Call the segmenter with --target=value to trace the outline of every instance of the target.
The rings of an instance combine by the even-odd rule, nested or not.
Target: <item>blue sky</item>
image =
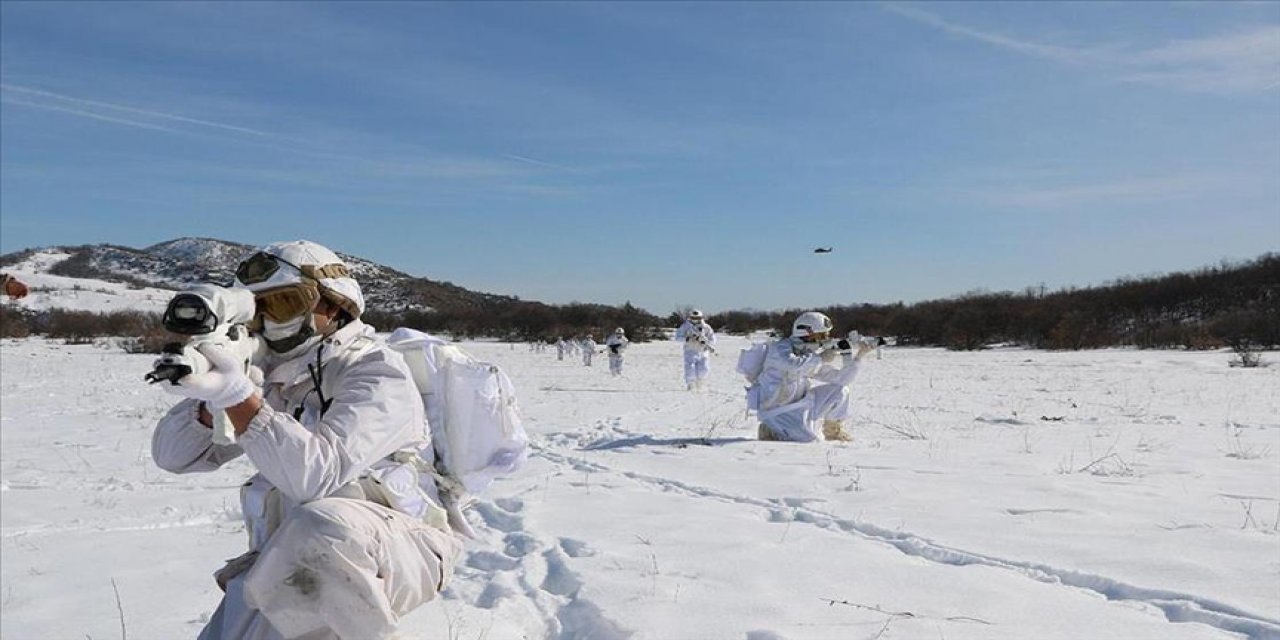
[[[182,236],[208,236],[254,244],[303,237],[409,272],[482,290],[553,302],[631,302],[662,315],[683,304],[714,310],[923,300],[971,291],[1091,285],[1118,277],[1176,271],[1280,250],[1280,3],[499,3],[227,3],[17,2],[0,2],[0,252],[54,244],[113,243],[139,247]]]

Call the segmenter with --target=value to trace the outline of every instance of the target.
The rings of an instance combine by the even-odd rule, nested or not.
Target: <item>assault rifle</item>
[[[716,350],[707,342],[701,331],[701,325],[696,325],[690,324],[695,330],[688,331],[685,335],[685,341],[687,342],[691,340],[698,343],[705,349],[715,355]]]
[[[250,334],[248,327],[255,315],[255,304],[253,294],[247,290],[225,288],[210,284],[198,284],[176,295],[169,301],[162,319],[163,326],[172,333],[188,336],[187,341],[167,343],[163,348],[161,357],[153,363],[153,370],[144,377],[152,384],[166,381],[176,386],[185,375],[205,373],[212,368],[211,363],[197,348],[202,345],[210,344],[229,351],[247,370],[259,348],[259,340]],[[235,432],[225,411],[213,411],[213,441],[218,444],[233,444]]]

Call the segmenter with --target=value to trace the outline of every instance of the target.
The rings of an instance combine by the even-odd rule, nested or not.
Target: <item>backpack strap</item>
[[[323,384],[323,376],[324,368],[330,361],[340,358],[351,362],[362,356],[378,344],[377,340],[371,336],[365,335],[358,335],[352,339],[350,343],[333,354],[327,359],[323,358],[326,342],[322,342],[317,346],[315,362],[307,364],[307,369],[313,385],[313,389],[320,401],[320,417],[324,415],[332,404],[333,398],[325,395]],[[293,411],[293,417],[299,420],[304,410],[301,404]]]

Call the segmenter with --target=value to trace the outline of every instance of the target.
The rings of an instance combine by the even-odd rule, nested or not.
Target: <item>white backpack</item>
[[[768,351],[769,343],[754,343],[750,346],[739,351],[736,371],[747,379],[749,385],[746,389],[746,401],[748,410],[759,410],[760,401],[758,379],[763,371]]]
[[[769,343],[755,343],[750,346],[741,350],[739,354],[736,369],[738,373],[746,377],[747,381],[754,384],[763,370],[767,355]]]
[[[509,378],[497,365],[478,360],[456,345],[435,336],[408,328],[399,328],[388,337],[387,345],[405,358],[424,402],[436,457],[436,468],[444,478],[457,482],[468,494],[480,494],[498,477],[510,475],[522,466],[527,457],[528,439],[519,416],[514,389]]]

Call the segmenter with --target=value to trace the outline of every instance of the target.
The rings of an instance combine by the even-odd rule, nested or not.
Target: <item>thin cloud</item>
[[[1136,82],[1188,91],[1214,93],[1242,93],[1268,91],[1280,83],[1280,25],[1266,25],[1236,32],[1191,39],[1177,40],[1146,48],[1123,47],[1117,44],[1093,47],[1075,47],[1024,40],[956,23],[915,7],[897,4],[882,5],[887,11],[946,32],[1010,51],[1059,63],[1100,69],[1121,81]]]
[[[250,128],[187,117],[180,115],[93,100],[83,99],[29,87],[4,83],[0,83],[0,89],[45,98],[52,99],[56,103],[29,103],[32,105],[82,115],[98,114],[83,109],[73,110],[65,108],[59,109],[56,102],[68,103],[85,107],[115,111],[177,122],[271,138],[283,138],[275,134]]]
[[[1196,174],[1153,177],[1092,183],[988,190],[972,193],[977,199],[999,206],[1036,209],[1060,207],[1078,207],[1095,204],[1114,204],[1118,202],[1155,202],[1199,196],[1224,185],[1225,179],[1221,176],[1208,176]]]
[[[438,179],[475,179],[504,178],[515,174],[508,163],[489,160],[429,156],[425,158],[386,153],[368,157],[330,150],[333,146],[279,135],[264,131],[169,113],[80,98],[20,85],[0,83],[0,102],[176,135],[216,136],[232,142],[296,154],[345,166],[347,171],[363,171],[376,175]],[[568,168],[518,156],[508,156],[521,161],[573,171]],[[214,131],[249,135],[228,135]]]
[[[97,120],[146,129],[174,133],[181,133],[174,129],[144,122],[109,116],[97,113],[48,104],[37,103],[8,97],[0,97],[0,102],[59,112]]]
[[[887,4],[882,6],[890,12],[953,34],[980,41],[991,45],[1029,55],[1065,63],[1077,64],[1096,60],[1099,54],[1076,48],[1025,41],[973,28],[948,21],[935,14],[904,5],[896,4]]]
[[[502,154],[502,157],[524,163],[566,171],[573,172],[577,172],[573,169],[565,166],[513,154]]]
[[[581,197],[585,190],[579,188],[524,184],[510,184],[501,188],[505,191],[523,196],[534,196],[557,199],[565,199]]]
[[[1265,91],[1276,87],[1280,78],[1280,25],[1270,25],[1239,33],[1190,40],[1175,41],[1135,54],[1134,65],[1138,68],[1124,79],[1191,90],[1202,89],[1221,92]]]

